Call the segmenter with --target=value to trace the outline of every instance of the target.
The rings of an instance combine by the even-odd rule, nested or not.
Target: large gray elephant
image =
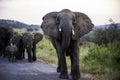
[[[66,64],[66,60],[65,55],[66,55],[70,56],[71,62],[71,71],[72,79],[74,80],[78,80],[80,78],[79,61],[79,47],[80,37],[81,37],[86,34],[90,32],[94,26],[92,23],[92,22],[88,16],[83,13],[79,12],[72,12],[72,11],[68,9],[64,9],[58,12],[51,12],[47,14],[43,17],[43,21],[41,25],[41,27],[44,32],[50,39],[52,43],[56,50],[58,57],[58,63],[57,72],[60,72],[60,76],[59,77],[63,79],[65,79],[69,78]]]
[[[5,53],[5,49],[7,45],[9,45],[11,37],[13,36],[13,29],[7,26],[2,27],[1,25],[0,27],[0,56],[2,56],[6,57],[8,55],[6,54]]]
[[[28,60],[29,62],[36,61],[36,44],[40,41],[42,40],[43,36],[41,33],[24,33],[23,36],[23,55],[25,51],[25,48],[28,54]]]

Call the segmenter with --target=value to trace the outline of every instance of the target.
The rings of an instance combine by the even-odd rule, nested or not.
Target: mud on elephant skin
[[[25,48],[26,49],[28,56],[28,60],[29,62],[36,61],[36,44],[40,41],[42,40],[43,36],[41,33],[24,33],[23,36],[23,40],[22,38],[23,42],[23,52],[25,52]]]
[[[66,55],[70,56],[71,62],[71,75],[73,80],[78,80],[80,78],[79,61],[79,47],[80,37],[81,37],[86,34],[90,32],[94,26],[91,20],[86,14],[79,12],[74,12],[68,9],[64,9],[58,12],[51,12],[47,14],[43,17],[43,21],[41,25],[41,27],[43,31],[50,39],[52,43],[56,50],[58,58],[58,66],[57,71],[60,72],[60,76],[58,77],[65,79],[69,78],[68,75],[67,67],[66,64],[66,60],[65,55]]]

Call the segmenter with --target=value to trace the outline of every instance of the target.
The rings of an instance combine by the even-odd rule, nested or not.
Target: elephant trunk
[[[62,53],[64,53],[65,55],[67,48],[68,50],[68,48],[70,44],[71,37],[71,33],[72,29],[70,24],[69,26],[69,23],[66,23],[62,24],[58,27],[61,28],[62,42],[62,46],[61,44],[62,48]]]

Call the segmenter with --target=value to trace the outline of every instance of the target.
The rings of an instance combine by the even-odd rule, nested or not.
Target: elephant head
[[[94,25],[92,23],[89,17],[83,13],[77,12],[73,12],[67,9],[64,9],[59,12],[51,12],[47,14],[43,17],[43,21],[41,26],[46,35],[49,35],[47,36],[52,37],[57,39],[61,39],[61,36],[63,40],[62,41],[63,45],[62,43],[62,46],[64,49],[68,47],[70,42],[71,37],[74,40],[76,40],[83,36],[85,34],[91,31]],[[65,45],[63,44],[66,43]]]
[[[40,41],[42,40],[43,36],[41,33],[33,33],[34,37],[33,40],[35,44],[36,44]]]

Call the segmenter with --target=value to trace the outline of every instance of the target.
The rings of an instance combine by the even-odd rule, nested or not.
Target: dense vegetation
[[[108,26],[109,25],[105,26],[103,27],[105,28],[99,27],[101,28],[96,28],[90,33],[86,35],[81,39],[85,41],[93,42],[100,45],[105,44],[107,46],[108,43],[111,43],[115,41],[120,41],[120,29],[118,24],[113,23],[111,24]]]

